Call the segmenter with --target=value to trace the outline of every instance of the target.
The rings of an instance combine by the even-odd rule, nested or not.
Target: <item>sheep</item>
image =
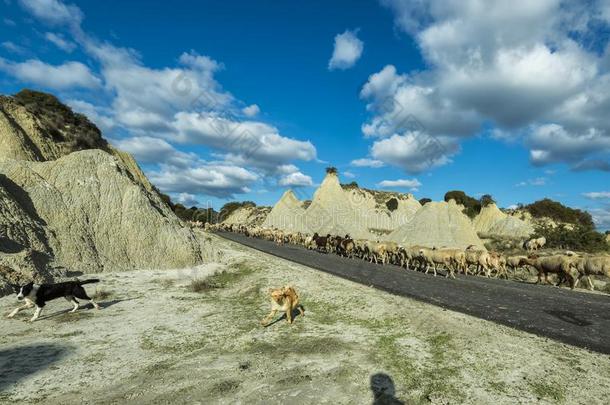
[[[446,277],[450,277],[455,278],[454,271],[452,264],[452,250],[444,250],[424,248],[420,248],[419,253],[419,257],[423,259],[426,267],[425,274],[427,274],[431,265],[432,267],[434,276],[438,275],[437,274],[437,265],[442,265],[448,270]]]
[[[586,277],[589,285],[589,290],[594,291],[594,285],[589,275],[605,275],[610,278],[610,256],[588,256],[586,257],[576,257],[574,260],[575,265],[578,275],[574,287],[576,287],[582,277]]]
[[[538,279],[536,285],[542,281],[542,276],[544,273],[545,282],[549,284],[548,277],[548,273],[555,273],[559,275],[560,279],[563,277],[567,278],[572,289],[575,287],[575,279],[574,275],[575,265],[575,260],[571,257],[563,255],[555,255],[551,256],[540,257],[536,256],[531,256],[524,260],[525,263],[534,267],[538,270]]]

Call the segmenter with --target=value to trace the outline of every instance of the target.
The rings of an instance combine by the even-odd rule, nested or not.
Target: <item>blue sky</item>
[[[7,95],[26,87],[49,91],[96,122],[115,145],[134,154],[152,181],[176,200],[217,207],[234,198],[272,205],[287,187],[296,187],[299,197],[309,198],[330,164],[339,168],[343,182],[356,181],[362,186],[412,192],[419,198],[441,199],[447,190],[460,189],[475,196],[490,192],[503,207],[547,197],[591,211],[601,229],[610,228],[610,53],[608,46],[610,7],[609,1],[570,2],[554,0],[527,1],[435,0],[427,2],[395,0],[365,1],[188,1],[179,3],[147,1],[113,2],[61,2],[57,0],[0,0],[0,89]]]

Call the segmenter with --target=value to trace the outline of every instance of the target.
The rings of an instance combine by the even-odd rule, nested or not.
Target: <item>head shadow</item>
[[[391,377],[384,373],[376,373],[370,377],[370,388],[373,394],[373,400],[372,405],[405,405],[405,403],[397,398],[396,397],[395,386]]]

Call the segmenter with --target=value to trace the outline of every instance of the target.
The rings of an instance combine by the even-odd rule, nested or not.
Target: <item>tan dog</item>
[[[285,287],[273,289],[269,289],[271,305],[271,313],[261,321],[262,326],[267,326],[278,311],[282,311],[286,313],[286,318],[289,323],[293,323],[292,311],[297,308],[300,314],[304,317],[304,310],[303,306],[299,304],[299,297],[294,288],[290,286],[285,286]]]

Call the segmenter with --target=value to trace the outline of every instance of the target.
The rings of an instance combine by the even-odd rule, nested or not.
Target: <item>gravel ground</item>
[[[258,404],[373,404],[373,392],[385,387],[386,398],[395,397],[407,403],[492,403],[503,404],[528,403],[605,404],[610,389],[610,356],[570,346],[477,318],[370,288],[253,250],[215,236],[206,236],[216,249],[214,262],[194,268],[169,271],[148,270],[100,274],[103,283],[86,286],[89,292],[97,294],[103,310],[84,308],[74,314],[66,313],[70,305],[62,299],[49,303],[40,321],[28,323],[31,312],[22,311],[15,319],[0,318],[0,401],[49,404],[94,403],[141,404],[185,403]],[[258,322],[268,312],[267,288],[292,283],[300,293],[307,314],[289,325],[283,319],[264,329]],[[17,303],[13,296],[0,299],[0,313],[7,314]]]

